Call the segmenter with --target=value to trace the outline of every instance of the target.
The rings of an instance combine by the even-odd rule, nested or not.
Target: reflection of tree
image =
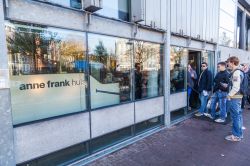
[[[97,44],[94,51],[95,55],[95,57],[94,55],[92,60],[97,61],[95,62],[99,62],[105,64],[107,63],[107,58],[108,54],[107,50],[104,45],[102,41],[99,41],[98,46]]]
[[[47,54],[48,50],[48,41],[52,41],[55,40],[55,36],[51,32],[50,34],[45,36],[42,30],[37,30],[34,32],[32,32],[28,29],[26,29],[22,28],[21,31],[18,27],[13,34],[11,34],[7,37],[8,49],[12,56],[15,56],[15,54],[21,54],[21,55],[30,57],[33,61],[34,72],[36,73],[38,70],[40,65],[41,68],[44,64],[44,59],[43,54]],[[16,59],[14,58],[12,57],[12,59]]]
[[[10,36],[7,37],[8,49],[12,56],[15,56],[13,55],[19,53],[21,54],[33,57],[33,62],[37,61],[36,60],[35,54],[36,52],[36,45],[35,38],[36,40],[36,35],[32,33],[23,33],[15,32],[14,35]],[[34,64],[34,68],[36,69],[36,64]],[[11,58],[14,59],[14,57]]]
[[[141,41],[135,41],[135,49],[136,47],[135,52],[136,54],[135,58],[136,56],[135,61],[136,63],[140,63],[141,64],[146,61],[146,57],[144,55],[147,50],[145,47],[145,42]]]
[[[65,41],[61,43],[60,47],[60,51],[61,55],[67,57],[71,57],[75,59],[73,60],[83,60],[84,58],[84,49],[82,45],[83,44],[75,41]]]
[[[146,68],[150,68],[153,67],[148,65],[152,65],[154,66],[159,64],[160,60],[160,49],[159,45],[155,44],[152,44],[146,43],[142,41],[135,41],[135,63],[139,63],[144,66],[141,66],[146,69]],[[146,63],[149,62],[151,63]],[[152,64],[153,63],[155,64]]]

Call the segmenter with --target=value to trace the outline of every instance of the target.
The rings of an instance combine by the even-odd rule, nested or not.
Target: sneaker
[[[224,123],[226,121],[220,118],[218,119],[216,119],[215,122],[220,123]]]
[[[200,117],[204,115],[205,114],[199,112],[195,114],[196,117]]]
[[[212,120],[214,120],[214,118],[210,115],[212,114],[206,114],[208,115],[204,115]]]
[[[225,139],[225,140],[233,142],[237,142],[241,141],[241,138],[238,137],[233,135],[228,135],[230,136],[226,136]]]
[[[242,126],[242,130],[246,130],[246,127],[244,126]]]

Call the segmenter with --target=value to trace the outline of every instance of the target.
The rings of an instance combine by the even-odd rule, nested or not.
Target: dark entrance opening
[[[198,109],[200,106],[199,94],[198,89],[198,82],[199,76],[201,72],[201,68],[200,67],[202,62],[201,61],[202,57],[201,59],[202,52],[200,51],[195,51],[189,50],[188,59],[188,68],[187,72],[188,78],[187,77],[188,91],[187,89],[188,100],[187,105],[188,103],[188,107],[187,111],[190,112],[192,112]]]

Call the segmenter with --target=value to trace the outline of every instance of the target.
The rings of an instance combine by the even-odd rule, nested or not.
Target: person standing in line
[[[229,104],[229,109],[232,120],[232,134],[225,137],[225,139],[229,141],[236,142],[240,141],[243,136],[242,125],[242,114],[241,103],[243,96],[242,92],[241,91],[241,84],[243,80],[244,75],[243,74],[239,68],[239,60],[237,57],[233,56],[233,57],[228,58],[227,63],[228,61],[228,66],[232,71],[230,79],[229,88],[229,93],[227,97]]]
[[[194,82],[197,78],[197,76],[196,71],[192,68],[191,64],[188,65],[187,80],[187,84],[188,90],[187,88],[188,96],[188,102],[189,104],[191,94],[194,87],[195,82]],[[188,110],[191,110],[191,107],[189,106]]]
[[[208,70],[208,64],[205,62],[203,62],[201,66],[202,72],[200,75],[198,82],[198,87],[199,95],[201,102],[201,106],[199,110],[199,111],[194,115],[198,117],[203,116],[206,111],[208,98],[209,94],[212,89],[212,75],[211,71]]]
[[[143,81],[140,63],[136,63],[135,66],[135,99],[141,99],[142,97],[142,81]]]
[[[217,64],[218,72],[215,77],[214,82],[213,93],[211,101],[211,113],[210,118],[214,120],[218,123],[224,123],[227,115],[226,107],[227,101],[228,90],[229,78],[229,74],[226,69],[227,64],[224,62],[220,62]],[[216,106],[217,102],[219,102],[220,114],[218,119],[214,119],[216,118],[215,110],[216,112]]]
[[[248,68],[247,64],[242,64],[241,63],[240,68],[242,71],[243,73],[244,71],[244,77],[246,77],[245,80],[246,78],[248,82],[249,77],[248,79]],[[245,105],[247,100],[247,94],[243,96],[242,101],[241,108],[244,109],[245,109]],[[246,87],[247,89],[249,88],[247,87]]]

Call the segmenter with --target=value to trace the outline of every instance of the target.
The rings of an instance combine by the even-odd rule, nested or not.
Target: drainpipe
[[[171,33],[170,29],[171,25],[170,6],[170,1],[167,1],[167,15],[166,19],[167,25],[167,30],[164,35],[164,72],[164,113],[165,111],[164,118],[164,122],[166,127],[170,127],[170,112],[169,107],[170,89],[170,41]]]

